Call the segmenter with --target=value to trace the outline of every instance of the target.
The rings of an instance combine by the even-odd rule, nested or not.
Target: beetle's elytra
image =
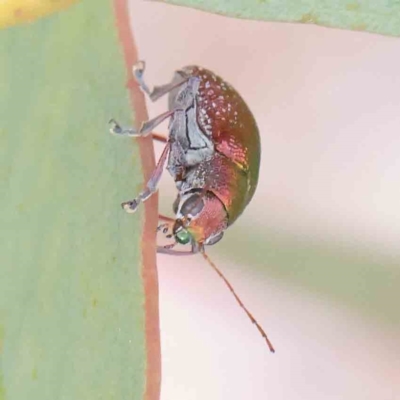
[[[175,219],[159,216],[172,225],[172,235],[175,240],[171,245],[157,247],[159,252],[169,254],[193,254],[200,251],[207,260],[226,282],[240,304],[265,338],[271,350],[274,351],[265,333],[241,302],[223,275],[204,253],[204,246],[216,244],[222,237],[225,231],[240,215],[253,197],[258,181],[260,161],[260,137],[256,122],[248,106],[239,94],[231,85],[209,70],[196,66],[189,66],[176,71],[171,82],[150,91],[143,78],[145,63],[140,61],[132,69],[138,84],[153,102],[165,94],[169,95],[168,111],[143,123],[138,130],[131,128],[122,128],[115,120],[111,120],[111,133],[118,135],[136,137],[149,135],[155,127],[165,120],[169,118],[169,133],[167,139],[153,134],[154,139],[165,142],[165,147],[154,171],[144,190],[135,199],[122,203],[122,207],[128,212],[133,213],[138,206],[155,192],[165,166],[174,179],[179,194],[173,206]],[[185,252],[177,251],[172,248],[177,244],[190,244],[192,250]],[[166,224],[161,224],[158,229],[165,229]]]

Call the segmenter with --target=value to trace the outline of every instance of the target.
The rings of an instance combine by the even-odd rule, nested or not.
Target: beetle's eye
[[[180,210],[181,214],[185,216],[189,216],[189,215],[193,217],[197,216],[202,210],[204,207],[204,202],[202,198],[199,194],[193,194],[184,202]]]
[[[182,229],[176,233],[175,236],[177,241],[181,244],[187,244],[191,240],[191,236],[189,232],[185,229]]]

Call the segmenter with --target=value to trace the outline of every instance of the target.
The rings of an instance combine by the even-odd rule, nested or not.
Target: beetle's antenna
[[[227,286],[235,298],[239,305],[245,312],[251,321],[256,327],[264,339],[265,339],[270,351],[274,353],[275,350],[266,333],[259,323],[257,321],[243,303],[228,280],[227,279],[205,252],[203,247],[200,251],[204,258],[208,263],[216,272],[220,276]]]

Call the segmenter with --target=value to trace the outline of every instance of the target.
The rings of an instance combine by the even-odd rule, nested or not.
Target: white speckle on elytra
[[[216,107],[216,103],[214,102],[212,102],[212,106],[215,108]]]
[[[210,83],[211,82],[207,81],[205,83],[205,87],[207,90],[210,86]]]
[[[216,115],[219,116],[220,114],[219,110],[218,112],[217,110]]]
[[[226,113],[226,109],[224,108],[222,108],[222,110],[225,114]]]
[[[217,97],[219,98],[217,99],[223,100],[224,98],[225,97],[221,95]]]

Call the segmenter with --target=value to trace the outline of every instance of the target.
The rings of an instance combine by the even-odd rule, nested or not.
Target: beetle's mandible
[[[153,133],[153,139],[165,142],[165,147],[154,171],[144,190],[133,200],[122,203],[122,207],[129,213],[135,212],[138,206],[156,192],[165,165],[174,180],[179,194],[173,205],[175,219],[159,216],[171,224],[174,243],[166,246],[157,246],[158,252],[176,255],[201,253],[224,280],[241,306],[264,337],[273,352],[273,348],[265,333],[237,296],[230,284],[204,252],[204,246],[216,244],[221,239],[225,230],[238,218],[253,197],[258,181],[260,161],[260,137],[256,122],[249,108],[238,92],[228,83],[212,72],[199,66],[189,66],[176,71],[171,82],[161,86],[157,86],[150,90],[143,78],[145,63],[141,60],[133,68],[134,77],[142,90],[153,102],[164,95],[169,94],[169,110],[158,116],[143,123],[139,129],[121,127],[114,119],[110,120],[112,134],[133,137],[143,137],[151,134],[155,127],[165,120],[169,118],[169,133],[167,138]],[[185,252],[172,249],[177,244],[190,244],[191,249]],[[158,228],[167,231],[168,224],[161,224]]]

